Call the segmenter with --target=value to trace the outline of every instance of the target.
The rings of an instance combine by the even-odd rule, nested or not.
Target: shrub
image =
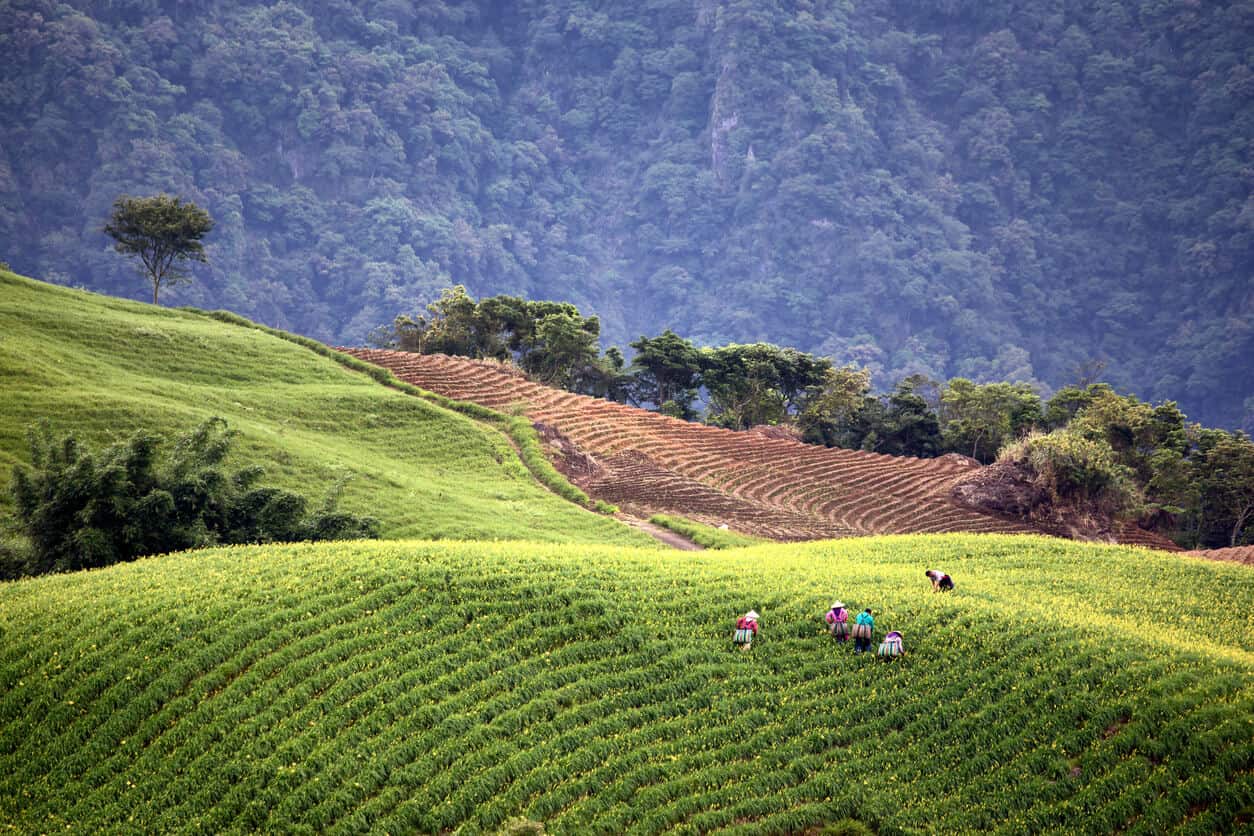
[[[29,546],[25,544],[8,540],[0,540],[0,581],[16,579],[26,574],[26,566],[29,559]]]
[[[1142,501],[1132,471],[1118,462],[1116,454],[1108,443],[1063,430],[1059,430],[1046,434],[1034,433],[1004,448],[998,461],[1016,464],[1031,473],[1033,485],[1047,494],[1054,504],[1082,504],[1102,513],[1114,515],[1136,510]]]
[[[97,454],[83,447],[71,434],[57,441],[46,422],[29,433],[32,467],[15,466],[12,488],[20,523],[31,543],[30,554],[22,562],[26,575],[100,567],[148,555],[216,544],[377,537],[379,521],[335,511],[336,491],[319,511],[309,516],[305,497],[283,489],[256,486],[264,471],[250,465],[229,473],[222,468],[234,436],[222,418],[211,418],[177,441],[163,467],[158,462],[159,438],[142,432]]]

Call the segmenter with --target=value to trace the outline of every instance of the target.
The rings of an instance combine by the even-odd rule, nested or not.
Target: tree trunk
[[[1252,507],[1246,507],[1238,516],[1230,537],[1230,547],[1236,547],[1242,530],[1246,521],[1254,510]]]

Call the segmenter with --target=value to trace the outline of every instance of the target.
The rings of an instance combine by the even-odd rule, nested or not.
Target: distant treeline
[[[740,430],[763,425],[785,427],[804,442],[904,456],[930,457],[956,453],[987,463],[1012,460],[1038,475],[1047,473],[1049,489],[1102,503],[1109,511],[1150,520],[1185,546],[1216,547],[1249,543],[1254,519],[1254,444],[1245,433],[1205,428],[1189,421],[1173,401],[1152,405],[1097,381],[1079,381],[1044,398],[1030,384],[1001,382],[981,384],[960,377],[941,382],[919,374],[905,377],[889,392],[873,392],[870,370],[769,343],[701,347],[669,330],[628,343],[634,353],[629,364],[618,346],[601,351],[599,318],[584,315],[571,303],[527,300],[503,295],[474,300],[461,285],[448,289],[420,315],[403,315],[373,335],[374,344],[419,353],[440,353],[513,363],[537,381],[578,393],[648,408],[679,418]]]

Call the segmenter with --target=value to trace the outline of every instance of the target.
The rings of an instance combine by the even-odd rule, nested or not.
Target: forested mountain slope
[[[1161,3],[1157,0],[1005,0],[943,3],[744,0],[365,2],[302,0],[274,4],[0,0],[0,102],[8,119],[0,147],[0,256],[21,271],[134,297],[146,290],[99,230],[118,193],[175,192],[208,208],[219,225],[210,238],[211,267],[171,301],[224,308],[322,339],[359,344],[369,330],[460,281],[478,295],[504,292],[571,301],[602,318],[611,343],[670,327],[701,342],[768,340],[872,366],[887,384],[909,373],[1066,383],[1080,364],[1103,360],[1111,383],[1149,399],[1177,399],[1190,417],[1212,425],[1250,425],[1254,414],[1254,205],[1250,198],[1254,125],[1254,1]]]

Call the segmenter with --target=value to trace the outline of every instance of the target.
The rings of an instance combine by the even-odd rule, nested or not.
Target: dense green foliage
[[[223,419],[214,417],[177,440],[163,462],[159,458],[162,439],[143,431],[96,454],[85,448],[71,434],[57,439],[47,424],[31,434],[31,467],[14,467],[12,489],[21,526],[31,541],[31,557],[20,570],[28,574],[96,568],[149,555],[220,544],[313,541],[378,537],[380,522],[375,519],[336,510],[337,492],[332,492],[318,509],[310,513],[306,497],[293,491],[258,485],[265,468],[249,464],[228,473],[224,468],[234,436]]]
[[[915,376],[903,380],[891,394],[871,394],[867,370],[829,369],[824,385],[812,393],[795,420],[808,441],[898,455],[931,456],[954,452],[988,463],[996,460],[1023,465],[1046,501],[1067,499],[1076,511],[1139,518],[1188,547],[1212,548],[1254,543],[1254,443],[1246,434],[1202,427],[1188,421],[1173,401],[1152,406],[1103,384],[1064,388],[1045,401],[1025,384],[977,384],[961,377],[942,383]]]
[[[1130,470],[1119,463],[1109,445],[1066,430],[1060,430],[1049,434],[1033,433],[1007,446],[999,456],[999,461],[1012,463],[1022,467],[1030,474],[1033,488],[1042,494],[1041,501],[1050,505],[1063,504],[1113,516],[1139,508],[1140,495]]]
[[[881,538],[688,554],[585,546],[387,542],[217,549],[0,586],[0,825],[23,831],[75,831],[490,832],[523,816],[555,832],[798,832],[852,819],[873,832],[1236,832],[1254,804],[1254,750],[1249,745],[1254,703],[1254,575],[1244,566],[1039,538],[950,536]],[[876,611],[877,638],[890,629],[904,633],[906,656],[892,664],[854,655],[828,638],[821,616],[834,598]],[[750,606],[762,613],[763,632],[749,654],[731,649],[733,620]],[[937,565],[955,576],[957,592],[934,595],[922,571]]]
[[[228,314],[208,316],[63,289],[0,272],[0,538],[19,533],[9,481],[13,466],[32,464],[26,430],[46,418],[91,448],[102,449],[143,430],[170,439],[212,416],[222,416],[237,433],[232,455],[264,467],[268,485],[307,495],[315,504],[342,484],[339,506],[342,511],[379,518],[382,536],[472,539],[517,539],[645,544],[651,541],[621,523],[583,511],[551,492],[572,488],[545,460],[533,464],[551,490],[538,485],[514,448],[526,446],[531,427],[509,429],[509,418],[474,405],[456,404],[399,383],[389,373],[302,338],[269,331]]]
[[[194,204],[169,195],[159,194],[147,197],[122,196],[115,201],[110,219],[102,231],[115,240],[115,249],[124,255],[137,257],[142,267],[139,272],[151,283],[153,290],[153,304],[158,304],[161,286],[171,287],[190,279],[185,262],[207,262],[202,239],[214,226],[207,212]]]
[[[1252,1],[1052,0],[934,3],[911,0],[696,0],[634,2],[441,0],[416,4],[294,0],[275,4],[2,0],[4,143],[0,151],[0,259],[48,279],[134,296],[136,283],[99,230],[116,194],[177,193],[208,209],[218,223],[204,280],[177,291],[178,302],[229,309],[328,341],[352,342],[458,281],[479,294],[568,299],[599,317],[611,344],[670,327],[704,345],[765,340],[871,368],[880,387],[909,375],[1072,384],[1076,368],[1101,359],[1117,387],[1151,400],[1174,399],[1206,424],[1254,429],[1254,327],[1248,314],[1254,246],[1249,207],[1254,78],[1248,51]]]
[[[444,289],[436,301],[427,306],[427,315],[399,315],[389,327],[377,329],[371,337],[377,345],[420,353],[436,353],[512,361],[534,378],[546,384],[582,391],[594,379],[600,353],[600,323],[596,317],[583,317],[574,304],[529,300],[502,295],[476,301],[460,285]]]

